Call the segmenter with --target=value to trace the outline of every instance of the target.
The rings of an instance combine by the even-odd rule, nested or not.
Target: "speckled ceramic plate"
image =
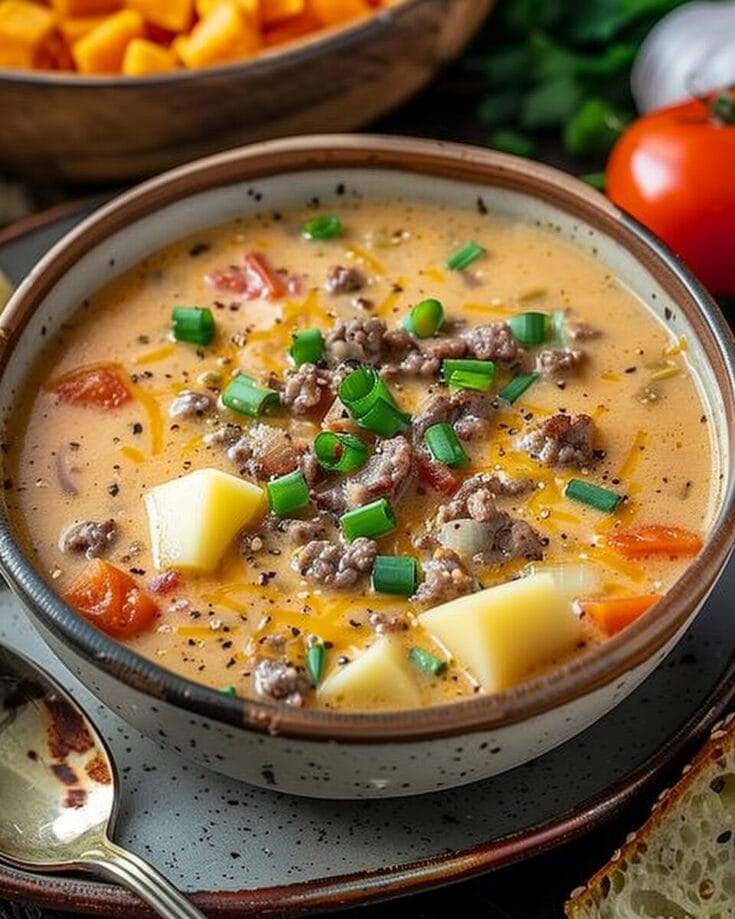
[[[107,739],[120,769],[122,801],[115,838],[159,867],[211,916],[284,915],[343,906],[413,891],[497,868],[575,837],[601,823],[701,738],[712,722],[735,702],[735,665],[732,654],[732,597],[735,592],[735,562],[731,562],[709,601],[673,654],[621,705],[577,738],[523,767],[482,782],[434,795],[381,801],[341,802],[295,798],[246,786],[190,764],[139,735],[103,707],[69,675],[35,634],[16,600],[6,591],[0,592],[0,639],[32,656],[58,676],[86,708]],[[132,897],[104,883],[59,877],[40,879],[0,867],[0,895],[70,910],[137,918],[144,912]],[[0,267],[15,281],[84,213],[77,210],[34,221],[28,229],[0,235]]]

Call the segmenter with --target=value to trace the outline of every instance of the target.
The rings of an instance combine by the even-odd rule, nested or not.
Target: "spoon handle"
[[[164,919],[206,919],[203,913],[196,908],[162,875],[149,864],[134,854],[108,840],[103,843],[85,853],[81,860],[82,864],[95,868],[102,874],[128,888],[142,899]]]

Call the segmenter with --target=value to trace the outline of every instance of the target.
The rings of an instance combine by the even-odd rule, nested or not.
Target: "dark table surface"
[[[603,864],[629,831],[643,822],[659,790],[658,786],[643,794],[606,826],[579,839],[517,865],[468,881],[401,900],[357,908],[340,914],[355,919],[440,919],[459,914],[467,917],[482,916],[486,919],[560,919],[563,915],[563,904],[569,892]],[[456,65],[416,99],[369,129],[376,132],[408,134],[483,144],[486,135],[474,116],[479,87]],[[32,905],[0,901],[0,919],[61,919],[61,914],[43,911]],[[91,190],[36,186],[29,191],[37,207],[49,206],[69,197],[83,195]],[[552,140],[541,146],[539,159],[580,174],[600,165],[572,163]],[[674,778],[683,763],[672,763],[669,777]]]

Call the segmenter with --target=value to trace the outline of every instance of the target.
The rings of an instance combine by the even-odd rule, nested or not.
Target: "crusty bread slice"
[[[573,892],[565,907],[568,919],[733,919],[735,915],[735,716],[734,712],[715,727],[708,742],[673,788],[662,793],[643,827],[629,836],[623,847],[615,852],[609,862],[592,877],[586,886]]]

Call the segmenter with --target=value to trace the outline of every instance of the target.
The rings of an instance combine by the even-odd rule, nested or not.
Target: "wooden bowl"
[[[196,71],[183,71],[146,78],[84,77],[67,73],[0,70],[0,107],[4,122],[0,165],[28,176],[86,182],[116,182],[142,177],[208,153],[267,138],[318,131],[344,131],[363,126],[409,98],[430,80],[439,68],[458,55],[488,14],[496,0],[404,0],[367,18],[264,53],[245,62]]]

